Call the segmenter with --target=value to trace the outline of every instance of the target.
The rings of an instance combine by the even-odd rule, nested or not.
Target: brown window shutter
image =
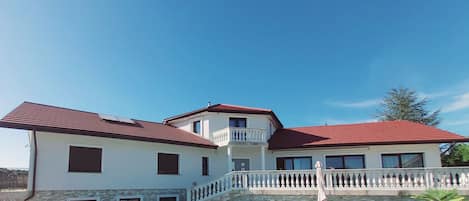
[[[82,172],[99,173],[101,172],[102,156],[102,149],[100,148],[81,147],[75,146],[70,146],[69,155],[69,172]]]
[[[208,161],[208,157],[202,157],[202,175],[204,176],[208,176],[209,174],[208,167],[209,169],[208,165],[209,167]]]
[[[178,154],[174,154],[158,153],[158,171],[157,169],[158,174],[172,174],[176,175],[179,174],[179,156]]]
[[[175,197],[160,197],[159,201],[175,201],[178,199]]]

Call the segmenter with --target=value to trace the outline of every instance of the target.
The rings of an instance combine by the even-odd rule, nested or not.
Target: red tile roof
[[[201,147],[210,148],[218,147],[208,140],[199,136],[193,134],[164,124],[139,120],[134,120],[136,125],[113,123],[101,119],[97,113],[93,113],[58,107],[28,102],[24,102],[15,109],[0,120],[0,127],[14,128],[32,130],[85,135],[126,139],[174,144]]]
[[[280,129],[276,131],[269,141],[269,148],[274,150],[281,149],[299,148],[308,147],[343,146],[352,145],[375,145],[398,144],[436,143],[456,142],[469,141],[469,139],[459,135],[433,127],[407,121],[387,121],[381,122],[340,125],[302,127]]]
[[[283,127],[282,123],[280,121],[273,111],[269,109],[258,108],[242,106],[226,104],[217,104],[189,112],[178,115],[171,117],[165,119],[164,122],[169,122],[178,119],[186,117],[203,112],[216,112],[231,113],[252,114],[262,114],[271,115],[274,120],[281,126],[279,127]]]

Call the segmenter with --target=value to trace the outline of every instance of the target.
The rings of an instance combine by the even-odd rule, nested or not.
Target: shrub
[[[422,194],[417,196],[413,196],[414,199],[424,201],[464,201],[465,199],[463,196],[459,195],[457,191],[455,190],[439,190],[433,189],[435,190],[428,190]]]

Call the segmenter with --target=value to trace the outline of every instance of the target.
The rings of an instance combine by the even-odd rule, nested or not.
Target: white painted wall
[[[212,139],[213,133],[223,129],[229,127],[229,118],[247,118],[247,128],[252,128],[265,129],[269,138],[277,128],[272,120],[270,115],[243,114],[239,113],[224,113],[205,112],[191,116],[173,121],[169,124],[176,127],[187,131],[192,132],[192,122],[200,120],[204,123],[202,123],[203,136],[208,139]]]
[[[204,183],[220,177],[228,171],[226,147],[221,147],[217,149],[209,149],[176,145],[125,140],[77,135],[37,132],[38,148],[37,177],[37,190],[98,189],[126,189],[149,188],[186,188],[191,186],[193,182]],[[381,168],[381,153],[411,153],[424,152],[424,167],[440,167],[439,144],[420,144],[418,145],[393,145],[371,146],[326,148],[280,151],[266,151],[266,169],[276,169],[276,157],[311,156],[313,163],[318,160],[324,163],[326,155],[336,155],[365,154],[366,168]],[[102,173],[68,173],[68,164],[69,145],[97,147],[102,148]],[[157,152],[179,154],[180,175],[157,175]],[[250,158],[250,170],[261,170],[261,161],[260,146],[245,146],[239,145],[232,148],[233,158]],[[202,176],[202,156],[209,156],[209,176]]]
[[[252,128],[265,129],[268,133],[269,129],[269,124],[271,124],[272,119],[271,121],[270,115],[261,115],[249,114],[227,113],[215,113],[211,112],[207,114],[206,113],[206,117],[210,122],[210,132],[213,132],[229,127],[229,118],[246,118],[247,120],[247,128]],[[275,129],[275,126],[273,130],[272,128],[272,133]]]
[[[204,138],[209,139],[210,139],[209,126],[209,121],[204,114],[205,113],[201,113],[187,118],[183,118],[185,119],[181,121],[176,121],[171,123],[171,125],[180,129],[193,133],[193,122],[197,121],[201,121],[201,133],[199,134],[194,133],[194,134],[203,136]]]
[[[392,153],[423,153],[425,167],[441,167],[440,153],[439,144],[414,144],[410,145],[386,145],[368,146],[346,147],[341,147],[333,148],[335,147],[298,150],[278,151],[269,151],[267,160],[266,161],[266,169],[276,169],[276,158],[279,157],[306,156],[312,157],[313,168],[316,161],[320,161],[325,165],[325,157],[329,155],[365,155],[365,164],[366,168],[382,168],[381,159],[381,154]]]
[[[136,141],[96,137],[53,133],[37,132],[38,138],[37,189],[38,190],[94,189],[122,189],[151,188],[186,188],[191,186],[192,182],[202,183],[210,180],[215,175],[206,176],[202,176],[202,156],[209,156],[209,172],[213,172],[212,168],[219,162],[212,160],[217,151],[212,149]],[[68,173],[68,165],[69,145],[74,145],[98,147],[102,147],[102,173]],[[180,175],[157,175],[157,154],[158,152],[179,154],[179,169]]]

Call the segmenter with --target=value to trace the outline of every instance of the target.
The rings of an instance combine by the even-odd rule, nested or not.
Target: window
[[[397,154],[382,154],[382,167],[385,168],[413,168],[424,167],[423,160],[423,153],[401,153]]]
[[[177,197],[160,197],[159,201],[177,201]]]
[[[91,197],[93,198],[68,198],[67,201],[100,201],[100,199],[95,197]]]
[[[229,118],[229,126],[232,127],[246,128],[247,127],[246,118]]]
[[[365,164],[364,155],[342,155],[338,156],[326,156],[326,168],[343,169],[361,169],[365,168]]]
[[[201,132],[201,121],[194,121],[193,124],[193,128],[192,128],[194,133],[200,134]]]
[[[99,173],[101,172],[102,154],[102,149],[100,148],[81,147],[75,146],[70,146],[69,153],[69,172],[80,172]]]
[[[277,158],[277,170],[303,170],[312,169],[312,161],[311,157],[283,157],[281,158]]]
[[[123,197],[118,199],[120,201],[142,201],[142,198],[140,197]]]
[[[208,157],[202,157],[202,174],[203,176],[207,176],[209,175],[208,168],[208,164],[209,166],[208,161]]]
[[[166,174],[175,175],[179,174],[179,156],[178,154],[174,154],[158,153],[158,174]]]
[[[178,195],[162,195],[164,196],[160,196],[156,197],[159,198],[156,200],[161,201],[179,201]]]

